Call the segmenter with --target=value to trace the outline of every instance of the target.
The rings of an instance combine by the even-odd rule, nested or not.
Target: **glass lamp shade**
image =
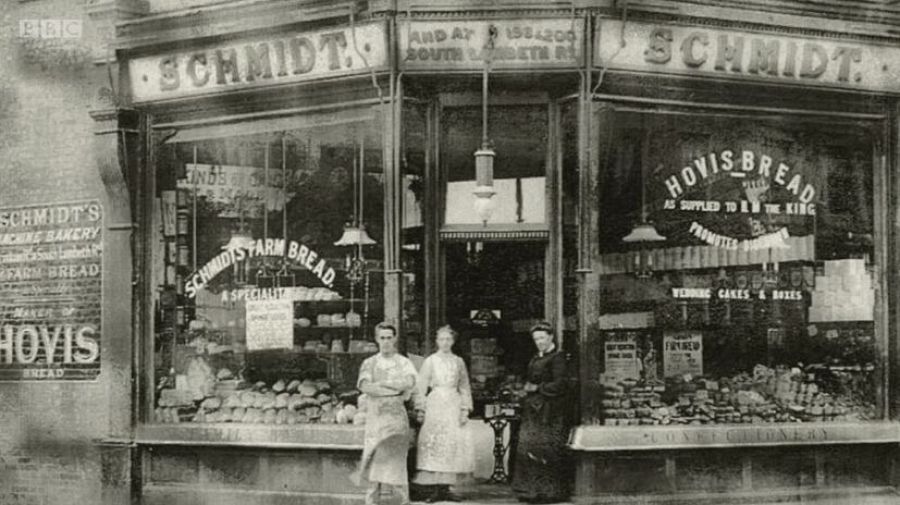
[[[495,205],[492,199],[494,192],[492,187],[486,186],[481,186],[476,188],[474,192],[475,196],[474,209],[479,220],[486,225],[493,213]]]
[[[644,221],[635,226],[628,235],[623,238],[622,241],[629,244],[636,244],[638,248],[629,253],[632,257],[635,274],[640,278],[645,279],[651,277],[654,268],[653,261],[653,253],[650,249],[650,243],[665,241],[666,237],[661,235],[652,224]]]
[[[476,185],[480,187],[484,186],[489,187],[493,187],[493,167],[495,155],[495,151],[487,147],[483,147],[474,153],[476,170]]]
[[[659,234],[655,227],[651,223],[643,222],[634,227],[629,234],[622,239],[623,242],[628,243],[640,243],[665,241],[666,237]]]
[[[476,186],[473,192],[476,198],[474,205],[474,209],[479,219],[486,225],[490,219],[494,209],[492,198],[496,193],[493,186],[493,165],[495,154],[494,150],[484,146],[475,152],[476,180]]]
[[[372,245],[377,244],[367,233],[363,225],[358,226],[347,225],[344,228],[343,234],[338,241],[333,244],[336,246],[344,246]]]
[[[225,250],[246,249],[252,247],[254,240],[252,236],[246,230],[238,230],[233,233],[230,238],[228,243],[227,243],[221,248]]]

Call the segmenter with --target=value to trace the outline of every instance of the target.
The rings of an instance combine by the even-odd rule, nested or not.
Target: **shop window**
[[[599,339],[591,348],[591,377],[600,381],[599,398],[588,421],[612,426],[629,425],[860,421],[882,419],[879,386],[883,365],[877,357],[883,330],[875,322],[878,309],[875,245],[877,241],[872,132],[859,125],[831,125],[750,117],[606,111],[602,121],[610,127],[600,142],[598,265],[601,276]]]
[[[401,257],[403,273],[403,320],[404,336],[407,352],[417,355],[425,354],[428,347],[425,332],[426,307],[425,298],[425,253],[426,165],[431,162],[428,149],[430,124],[427,120],[427,108],[407,103],[403,111],[403,136],[401,160],[404,194],[402,205],[402,246]]]
[[[513,224],[540,225],[546,223],[546,189],[547,110],[545,106],[499,106],[490,108],[488,118],[489,137],[496,155],[494,159],[493,182],[495,194],[491,199],[491,211],[487,223],[506,225]],[[474,153],[482,146],[482,107],[453,107],[445,109],[442,118],[442,139],[441,164],[446,174],[445,212],[444,225],[484,225],[484,219],[475,209],[476,174]]]
[[[355,375],[361,361],[376,350],[368,337],[383,317],[383,195],[382,138],[375,120],[361,113],[346,121],[339,116],[299,118],[261,125],[249,124],[180,132],[157,151],[156,204],[153,244],[153,283],[158,289],[155,299],[153,422],[222,422],[277,424],[349,422],[353,411]]]
[[[577,214],[579,159],[578,137],[579,133],[579,125],[578,121],[580,102],[565,102],[561,108],[560,119],[562,174],[561,194],[562,198],[562,229],[563,269],[562,302],[564,322],[562,326],[565,335],[566,351],[574,354],[578,352],[578,278],[577,274],[579,257],[577,228],[578,218]]]

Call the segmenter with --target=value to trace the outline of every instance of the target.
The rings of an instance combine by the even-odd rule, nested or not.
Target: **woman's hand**
[[[467,422],[469,417],[469,410],[466,408],[462,408],[460,411],[460,426],[464,426]]]
[[[420,409],[416,409],[416,419],[419,424],[420,424],[424,423],[425,415],[425,414],[424,410]]]
[[[525,392],[529,393],[538,391],[538,385],[529,382],[525,384],[524,389]]]

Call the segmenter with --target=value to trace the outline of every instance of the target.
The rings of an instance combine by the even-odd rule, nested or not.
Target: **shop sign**
[[[170,99],[212,93],[293,83],[384,69],[388,64],[385,25],[381,22],[316,31],[248,39],[186,51],[179,51],[134,59],[129,62],[133,98],[135,102]]]
[[[900,439],[900,427],[896,423],[862,422],[862,423],[794,424],[751,425],[735,426],[619,427],[583,426],[576,428],[572,438],[571,447],[576,450],[591,451],[650,450],[705,447],[715,447],[815,445],[849,443],[891,443]]]
[[[507,20],[414,21],[401,23],[398,28],[401,51],[401,66],[407,70],[425,69],[478,70],[484,68],[491,26],[497,30],[490,62],[492,69],[558,67],[574,67],[582,64],[584,31],[582,22],[568,18],[559,19]]]
[[[688,233],[696,239],[714,247],[745,252],[788,248],[789,229],[785,226],[766,226],[767,222],[777,223],[784,219],[812,217],[816,215],[816,187],[804,173],[770,154],[749,149],[725,149],[696,156],[675,171],[663,168],[662,181],[657,190],[662,196],[662,212],[692,212],[699,216],[713,216],[712,222],[722,222],[716,215],[738,217],[750,224],[750,237],[738,237],[729,232],[711,228],[700,222],[702,218],[690,221]],[[707,195],[712,189],[722,197],[715,199],[702,199],[684,198],[689,194],[701,193]]]
[[[307,301],[311,300],[308,288],[304,287],[274,287],[270,288],[242,288],[231,290],[223,290],[221,296],[222,303],[234,303],[242,301],[259,301],[276,300]]]
[[[100,374],[100,354],[102,287],[102,207],[96,200],[72,203],[8,208],[0,209],[0,380],[93,380]]]
[[[255,217],[261,215],[263,208],[269,211],[281,211],[287,201],[293,197],[292,193],[286,194],[283,190],[282,170],[269,168],[224,165],[186,164],[186,177],[177,181],[177,188],[186,190],[199,198],[203,198],[218,208],[218,217]]]
[[[749,289],[732,289],[722,288],[718,289],[708,288],[671,288],[673,298],[683,300],[687,299],[704,300],[751,300],[800,301],[804,300],[803,291],[799,290],[782,290],[778,289],[770,290],[761,289],[757,290]]]
[[[900,91],[900,50],[888,46],[864,45],[851,42],[784,36],[769,33],[635,22],[630,21],[626,24],[616,20],[602,20],[597,31],[595,64],[609,68],[646,72],[735,77],[786,83],[794,83],[884,91]]]
[[[185,283],[185,293],[190,298],[194,298],[199,290],[204,289],[210,281],[228,268],[254,257],[273,257],[282,258],[294,265],[303,266],[315,275],[325,286],[333,287],[336,274],[334,268],[328,266],[326,260],[319,255],[316,251],[297,241],[271,238],[261,239],[241,239],[234,236],[226,245],[222,247],[223,251],[214,257],[202,267],[192,274]]]
[[[605,332],[604,353],[604,376],[618,380],[639,378],[641,368],[638,349],[638,332],[630,331],[624,331]]]
[[[293,348],[293,302],[289,300],[247,300],[246,305],[246,342],[248,351]]]
[[[664,377],[670,377],[688,374],[692,376],[703,376],[703,335],[699,332],[683,331],[685,332],[665,332],[663,339],[663,361]]]

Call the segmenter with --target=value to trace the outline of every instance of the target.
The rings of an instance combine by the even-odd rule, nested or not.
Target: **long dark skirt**
[[[512,483],[513,490],[520,500],[543,502],[565,501],[570,495],[573,474],[571,461],[568,456],[566,446],[570,429],[566,413],[566,407],[555,402],[534,402],[526,400],[523,408]]]

